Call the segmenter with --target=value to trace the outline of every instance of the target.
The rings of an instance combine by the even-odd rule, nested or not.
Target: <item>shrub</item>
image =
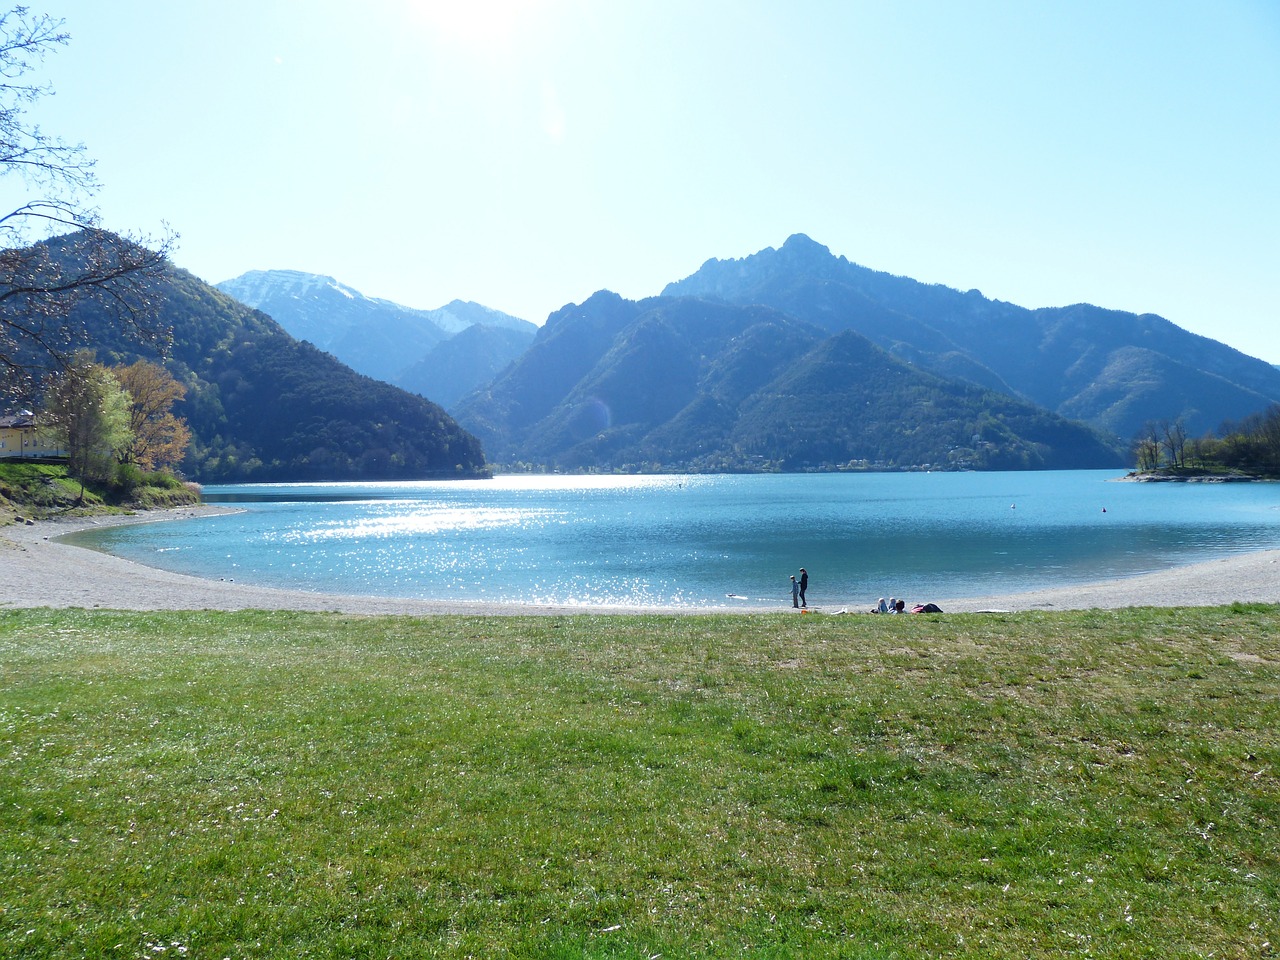
[[[143,481],[146,485],[157,489],[168,490],[177,490],[183,488],[183,483],[167,469],[144,474]]]
[[[140,487],[146,483],[145,474],[133,463],[121,463],[116,466],[114,477],[110,484],[111,493],[116,496],[127,497]]]

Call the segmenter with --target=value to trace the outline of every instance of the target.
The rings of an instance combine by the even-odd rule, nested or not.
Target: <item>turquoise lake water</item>
[[[1280,484],[1118,483],[1116,471],[1063,472],[697,476],[509,476],[487,481],[207,486],[206,501],[242,507],[242,512],[209,518],[111,528],[75,535],[74,542],[165,569],[252,584],[364,595],[538,603],[772,607],[790,603],[789,576],[803,566],[810,572],[810,605],[861,607],[890,594],[920,602],[1131,575],[1280,545]]]

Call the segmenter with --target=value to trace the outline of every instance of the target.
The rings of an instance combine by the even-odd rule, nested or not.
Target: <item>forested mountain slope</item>
[[[604,291],[553,314],[528,351],[486,389],[467,398],[455,408],[459,421],[483,440],[492,460],[577,468],[725,470],[855,468],[1004,468],[1117,466],[1124,462],[1119,450],[1082,424],[1069,422],[1030,403],[935,376],[897,358],[851,330],[835,336],[818,326],[765,306],[742,307],[692,298],[661,297],[635,302]]]
[[[162,362],[189,391],[174,411],[187,420],[194,437],[183,471],[190,478],[202,481],[390,479],[483,475],[485,463],[480,444],[437,405],[385,383],[357,373],[311,345],[298,342],[269,317],[247,307],[181,269],[169,267],[152,293],[159,311],[154,323],[172,332],[166,356],[121,335],[118,326],[92,308],[81,309],[69,319],[100,362],[115,365],[141,358]],[[49,242],[57,256],[76,257],[75,235]]]

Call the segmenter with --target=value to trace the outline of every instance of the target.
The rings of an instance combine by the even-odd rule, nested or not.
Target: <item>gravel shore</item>
[[[92,526],[163,521],[225,512],[220,506],[201,506],[129,515],[42,521],[0,527],[0,607],[98,608],[140,610],[226,610],[259,609],[342,612],[348,614],[416,614],[529,615],[654,612],[687,613],[760,612],[759,608],[656,608],[498,604],[482,601],[432,601],[325,594],[259,587],[230,581],[216,581],[168,572],[109,555],[59,542],[56,537]],[[1280,550],[1271,550],[1174,568],[1163,572],[1080,585],[971,598],[907,598],[909,603],[934,601],[946,612],[1054,610],[1159,606],[1216,606],[1239,602],[1280,603]],[[819,603],[810,608],[819,613],[857,613],[865,609]]]

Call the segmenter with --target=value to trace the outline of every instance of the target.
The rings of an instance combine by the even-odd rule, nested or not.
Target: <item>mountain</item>
[[[487,469],[479,443],[434,403],[354,371],[312,345],[297,341],[272,319],[180,269],[168,267],[152,294],[159,307],[158,325],[172,330],[171,346],[163,359],[153,350],[124,337],[99,309],[88,305],[71,318],[100,362],[115,366],[141,358],[162,363],[188,390],[174,412],[186,419],[194,435],[190,455],[181,467],[186,476],[202,482],[407,479],[484,475]],[[77,257],[76,234],[48,242],[56,257]]]
[[[423,357],[403,371],[395,380],[396,384],[407,390],[432,399],[447,409],[473,390],[489,382],[530,345],[537,329],[530,324],[528,330],[477,322],[435,345]]]
[[[534,324],[475,303],[456,300],[436,310],[417,310],[386,300],[368,297],[330,277],[289,270],[252,271],[217,285],[219,289],[245,304],[269,315],[296,339],[308,341],[361,373],[408,389],[445,405],[487,381],[527,347],[537,329]],[[454,347],[435,355],[433,351],[477,326],[493,329],[492,337],[470,335]],[[468,346],[481,352],[468,355]]]
[[[900,358],[939,375],[1020,397],[1070,418],[1080,419],[1125,441],[1136,436],[1147,421],[1182,419],[1190,435],[1199,435],[1280,402],[1280,370],[1213,340],[1191,333],[1158,316],[1109,310],[1086,304],[1033,310],[986,298],[976,290],[964,292],[871,270],[830,254],[828,248],[798,233],[777,249],[769,248],[739,260],[709,260],[693,275],[665,287],[663,296],[695,296],[740,305],[767,305],[832,332],[855,331]]]
[[[467,397],[454,409],[460,423],[481,438],[492,460],[563,468],[731,470],[784,469],[998,468],[1120,466],[1121,452],[1090,429],[1017,398],[934,375],[894,356],[853,330],[832,335],[825,328],[764,305],[742,306],[689,297],[659,297],[636,302],[603,291],[553,314],[527,351],[486,388]]]

